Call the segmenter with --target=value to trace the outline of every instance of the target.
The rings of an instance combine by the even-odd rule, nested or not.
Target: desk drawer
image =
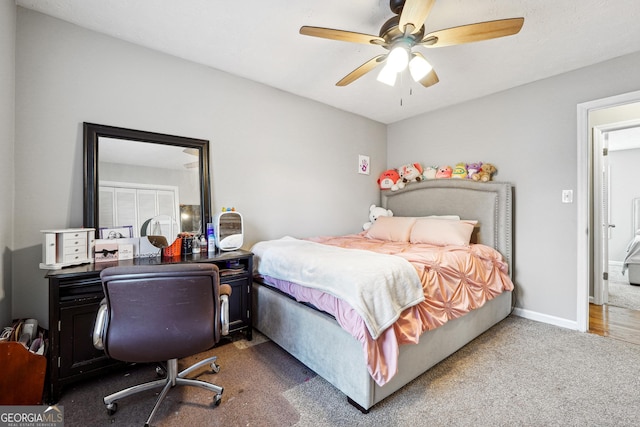
[[[62,259],[62,263],[67,263],[86,260],[89,258],[87,256],[86,251],[82,253],[65,254]]]
[[[87,250],[86,242],[85,244],[72,246],[65,246],[63,250],[63,252],[64,256],[68,255],[81,254],[85,254],[86,256]]]
[[[87,241],[86,237],[84,238],[78,238],[74,239],[64,240],[62,245],[65,249],[69,248],[82,247],[86,248],[87,246]]]
[[[69,232],[65,233],[61,233],[62,237],[62,238],[65,242],[69,240],[80,239],[84,239],[85,243],[86,242],[87,236],[87,232]]]
[[[95,278],[68,282],[62,282],[59,287],[59,298],[61,302],[70,301],[74,300],[78,301],[90,299],[97,299],[99,302],[104,296],[101,279],[99,277]]]

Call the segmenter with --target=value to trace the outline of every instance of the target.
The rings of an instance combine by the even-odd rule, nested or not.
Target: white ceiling
[[[465,45],[421,50],[434,67],[441,80],[435,86],[424,88],[404,78],[404,85],[392,88],[376,81],[377,71],[371,72],[346,87],[336,87],[335,83],[358,66],[385,50],[379,47],[302,36],[298,32],[301,25],[328,27],[377,35],[380,27],[392,15],[388,0],[44,0],[16,0],[17,4],[99,32],[218,69],[385,123],[389,123],[630,53],[640,51],[640,0],[438,0],[425,24],[426,32],[472,23],[503,18],[524,17],[525,23],[520,33],[513,36]]]

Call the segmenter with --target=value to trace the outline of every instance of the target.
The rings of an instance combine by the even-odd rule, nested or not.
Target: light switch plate
[[[562,193],[562,203],[573,203],[573,190],[563,190]]]

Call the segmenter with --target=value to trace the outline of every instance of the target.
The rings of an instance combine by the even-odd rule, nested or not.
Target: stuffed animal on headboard
[[[447,165],[448,166],[440,166],[437,171],[435,177],[439,179],[446,178],[451,178],[453,170],[452,167]]]
[[[396,169],[391,169],[382,173],[377,181],[380,189],[386,189],[397,190],[398,188],[397,184],[400,180],[400,176]]]
[[[473,163],[467,164],[467,178],[470,179],[474,179],[473,177],[478,173],[480,172],[483,163],[481,162],[476,162],[478,163]]]
[[[425,179],[429,180],[430,179],[435,179],[438,168],[438,166],[427,166],[424,171],[423,175]]]
[[[401,166],[398,170],[401,179],[403,183],[418,182],[423,180],[423,171],[422,166],[418,163],[414,163],[412,164],[406,164]]]
[[[476,181],[486,182],[491,181],[492,177],[497,171],[496,167],[490,163],[486,163],[482,165],[481,170],[478,174],[474,175],[473,178]]]
[[[464,162],[460,162],[459,164],[458,162],[452,172],[451,178],[464,179],[467,177],[467,168],[465,163]]]
[[[389,216],[389,217],[393,216],[393,211],[380,207],[378,207],[374,204],[372,204],[369,209],[369,222],[363,224],[363,230],[368,230],[377,219],[381,216]]]

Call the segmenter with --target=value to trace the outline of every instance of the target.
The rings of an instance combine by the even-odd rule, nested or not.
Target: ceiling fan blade
[[[491,21],[467,25],[441,30],[427,34],[419,44],[429,47],[441,47],[475,42],[517,34],[523,26],[524,18],[515,18]]]
[[[378,36],[354,32],[334,29],[320,27],[304,26],[300,28],[300,34],[310,36],[355,43],[382,45],[386,45],[386,41],[382,38]]]
[[[418,81],[418,83],[419,83],[425,87],[428,87],[433,85],[439,82],[439,79],[435,71],[436,70],[431,70],[427,75]]]
[[[411,29],[410,33],[416,33],[421,29],[435,2],[435,0],[406,0],[401,13],[399,21],[399,26],[402,31],[406,33],[406,25],[412,25],[414,29]]]
[[[183,152],[190,155],[195,156],[199,156],[199,150],[195,148],[192,148],[188,147],[183,149]]]
[[[386,60],[387,54],[381,54],[371,59],[360,66],[336,83],[336,86],[345,86],[351,83],[381,64]]]

